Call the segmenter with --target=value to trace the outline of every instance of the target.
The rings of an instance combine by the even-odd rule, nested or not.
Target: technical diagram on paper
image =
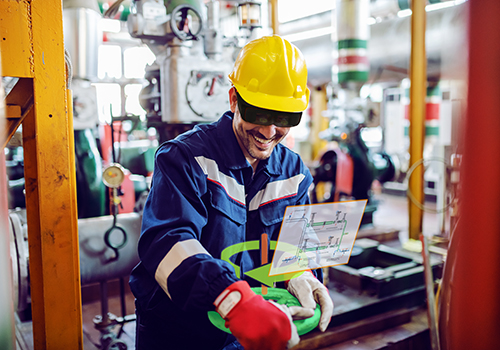
[[[357,200],[355,201],[347,201],[296,206],[287,206],[285,213],[270,270],[269,276],[343,264],[348,262],[367,202],[367,200]]]

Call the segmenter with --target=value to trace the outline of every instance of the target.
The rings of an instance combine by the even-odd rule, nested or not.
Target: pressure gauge
[[[198,116],[210,121],[218,119],[225,111],[229,109],[227,94],[230,85],[224,78],[224,73],[219,71],[200,71],[191,71],[191,75],[186,86],[185,92],[187,103],[191,110]]]
[[[119,164],[117,163],[112,163],[104,170],[103,175],[103,182],[107,187],[114,188],[118,188],[123,182],[125,178],[124,168]]]

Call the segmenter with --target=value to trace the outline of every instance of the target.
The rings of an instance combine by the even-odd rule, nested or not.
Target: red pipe
[[[456,230],[451,239],[443,279],[439,318],[440,336],[443,349],[499,349],[500,333],[500,150],[500,22],[497,17],[500,12],[500,0],[472,0],[468,2],[469,8],[469,81],[466,117],[463,126],[464,134],[463,153],[460,214]]]

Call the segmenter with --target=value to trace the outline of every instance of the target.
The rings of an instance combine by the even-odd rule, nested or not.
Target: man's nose
[[[276,129],[277,127],[273,124],[272,124],[268,126],[262,126],[259,128],[259,132],[268,139],[270,139],[276,135]]]

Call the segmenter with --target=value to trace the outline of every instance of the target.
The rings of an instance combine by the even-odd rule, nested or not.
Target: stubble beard
[[[263,149],[258,146],[255,141],[254,135],[262,139],[267,139],[258,132],[251,130],[244,131],[243,128],[239,128],[239,137],[248,154],[253,158],[257,160],[264,160],[269,158],[277,143],[278,143],[283,139],[285,135],[281,133],[278,133],[274,135],[271,141],[272,145],[267,149]]]

